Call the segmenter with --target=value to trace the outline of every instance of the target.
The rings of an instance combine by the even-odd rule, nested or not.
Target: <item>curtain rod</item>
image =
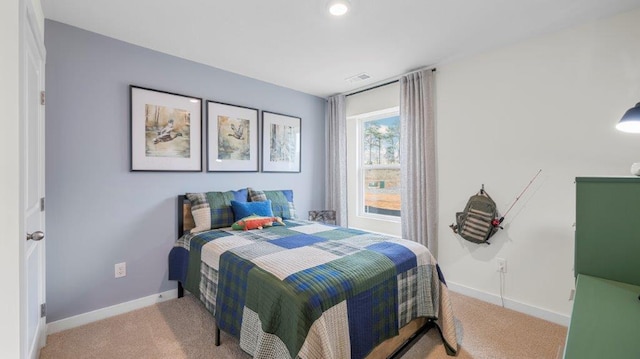
[[[401,76],[405,75],[401,75],[396,78],[392,80],[387,81],[383,83],[378,84],[371,87],[366,88],[349,93],[344,96],[347,97],[371,90],[388,85],[398,82],[399,82]],[[436,71],[436,68],[432,68],[431,71],[434,72]],[[412,71],[408,73],[415,72],[413,71]],[[417,70],[415,71],[419,71],[421,70]]]

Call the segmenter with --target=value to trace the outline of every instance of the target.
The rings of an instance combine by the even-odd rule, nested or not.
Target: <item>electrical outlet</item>
[[[115,278],[120,278],[126,276],[126,262],[121,262],[123,263],[119,263],[115,264]]]
[[[497,270],[498,272],[505,273],[507,272],[507,263],[506,259],[502,258],[496,258]]]

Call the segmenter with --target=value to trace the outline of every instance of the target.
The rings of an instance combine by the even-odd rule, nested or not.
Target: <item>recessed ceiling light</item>
[[[347,0],[334,0],[330,2],[329,3],[328,8],[330,13],[335,16],[340,16],[344,15],[349,11],[350,5],[349,1]]]

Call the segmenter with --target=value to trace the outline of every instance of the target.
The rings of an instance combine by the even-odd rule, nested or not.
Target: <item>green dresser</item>
[[[585,275],[579,273],[576,285],[576,293],[571,321],[568,332],[565,353],[565,359],[575,359],[640,358],[640,302],[637,298],[640,294],[640,286],[633,285]]]
[[[576,181],[576,219],[575,242],[575,273],[589,275],[631,284],[640,285],[640,178],[636,177],[607,178],[589,177],[578,177]]]
[[[640,177],[609,178],[589,177],[576,178],[576,211],[575,256],[576,294],[565,350],[565,359],[614,358],[640,358],[640,264]]]

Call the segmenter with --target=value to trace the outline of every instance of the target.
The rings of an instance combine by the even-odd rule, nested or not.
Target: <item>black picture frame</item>
[[[142,87],[130,85],[130,171],[202,172],[202,99],[196,97]]]
[[[262,172],[282,172],[301,173],[301,118],[293,116],[266,111],[262,111]]]
[[[207,172],[259,172],[259,110],[254,108],[207,100]]]

